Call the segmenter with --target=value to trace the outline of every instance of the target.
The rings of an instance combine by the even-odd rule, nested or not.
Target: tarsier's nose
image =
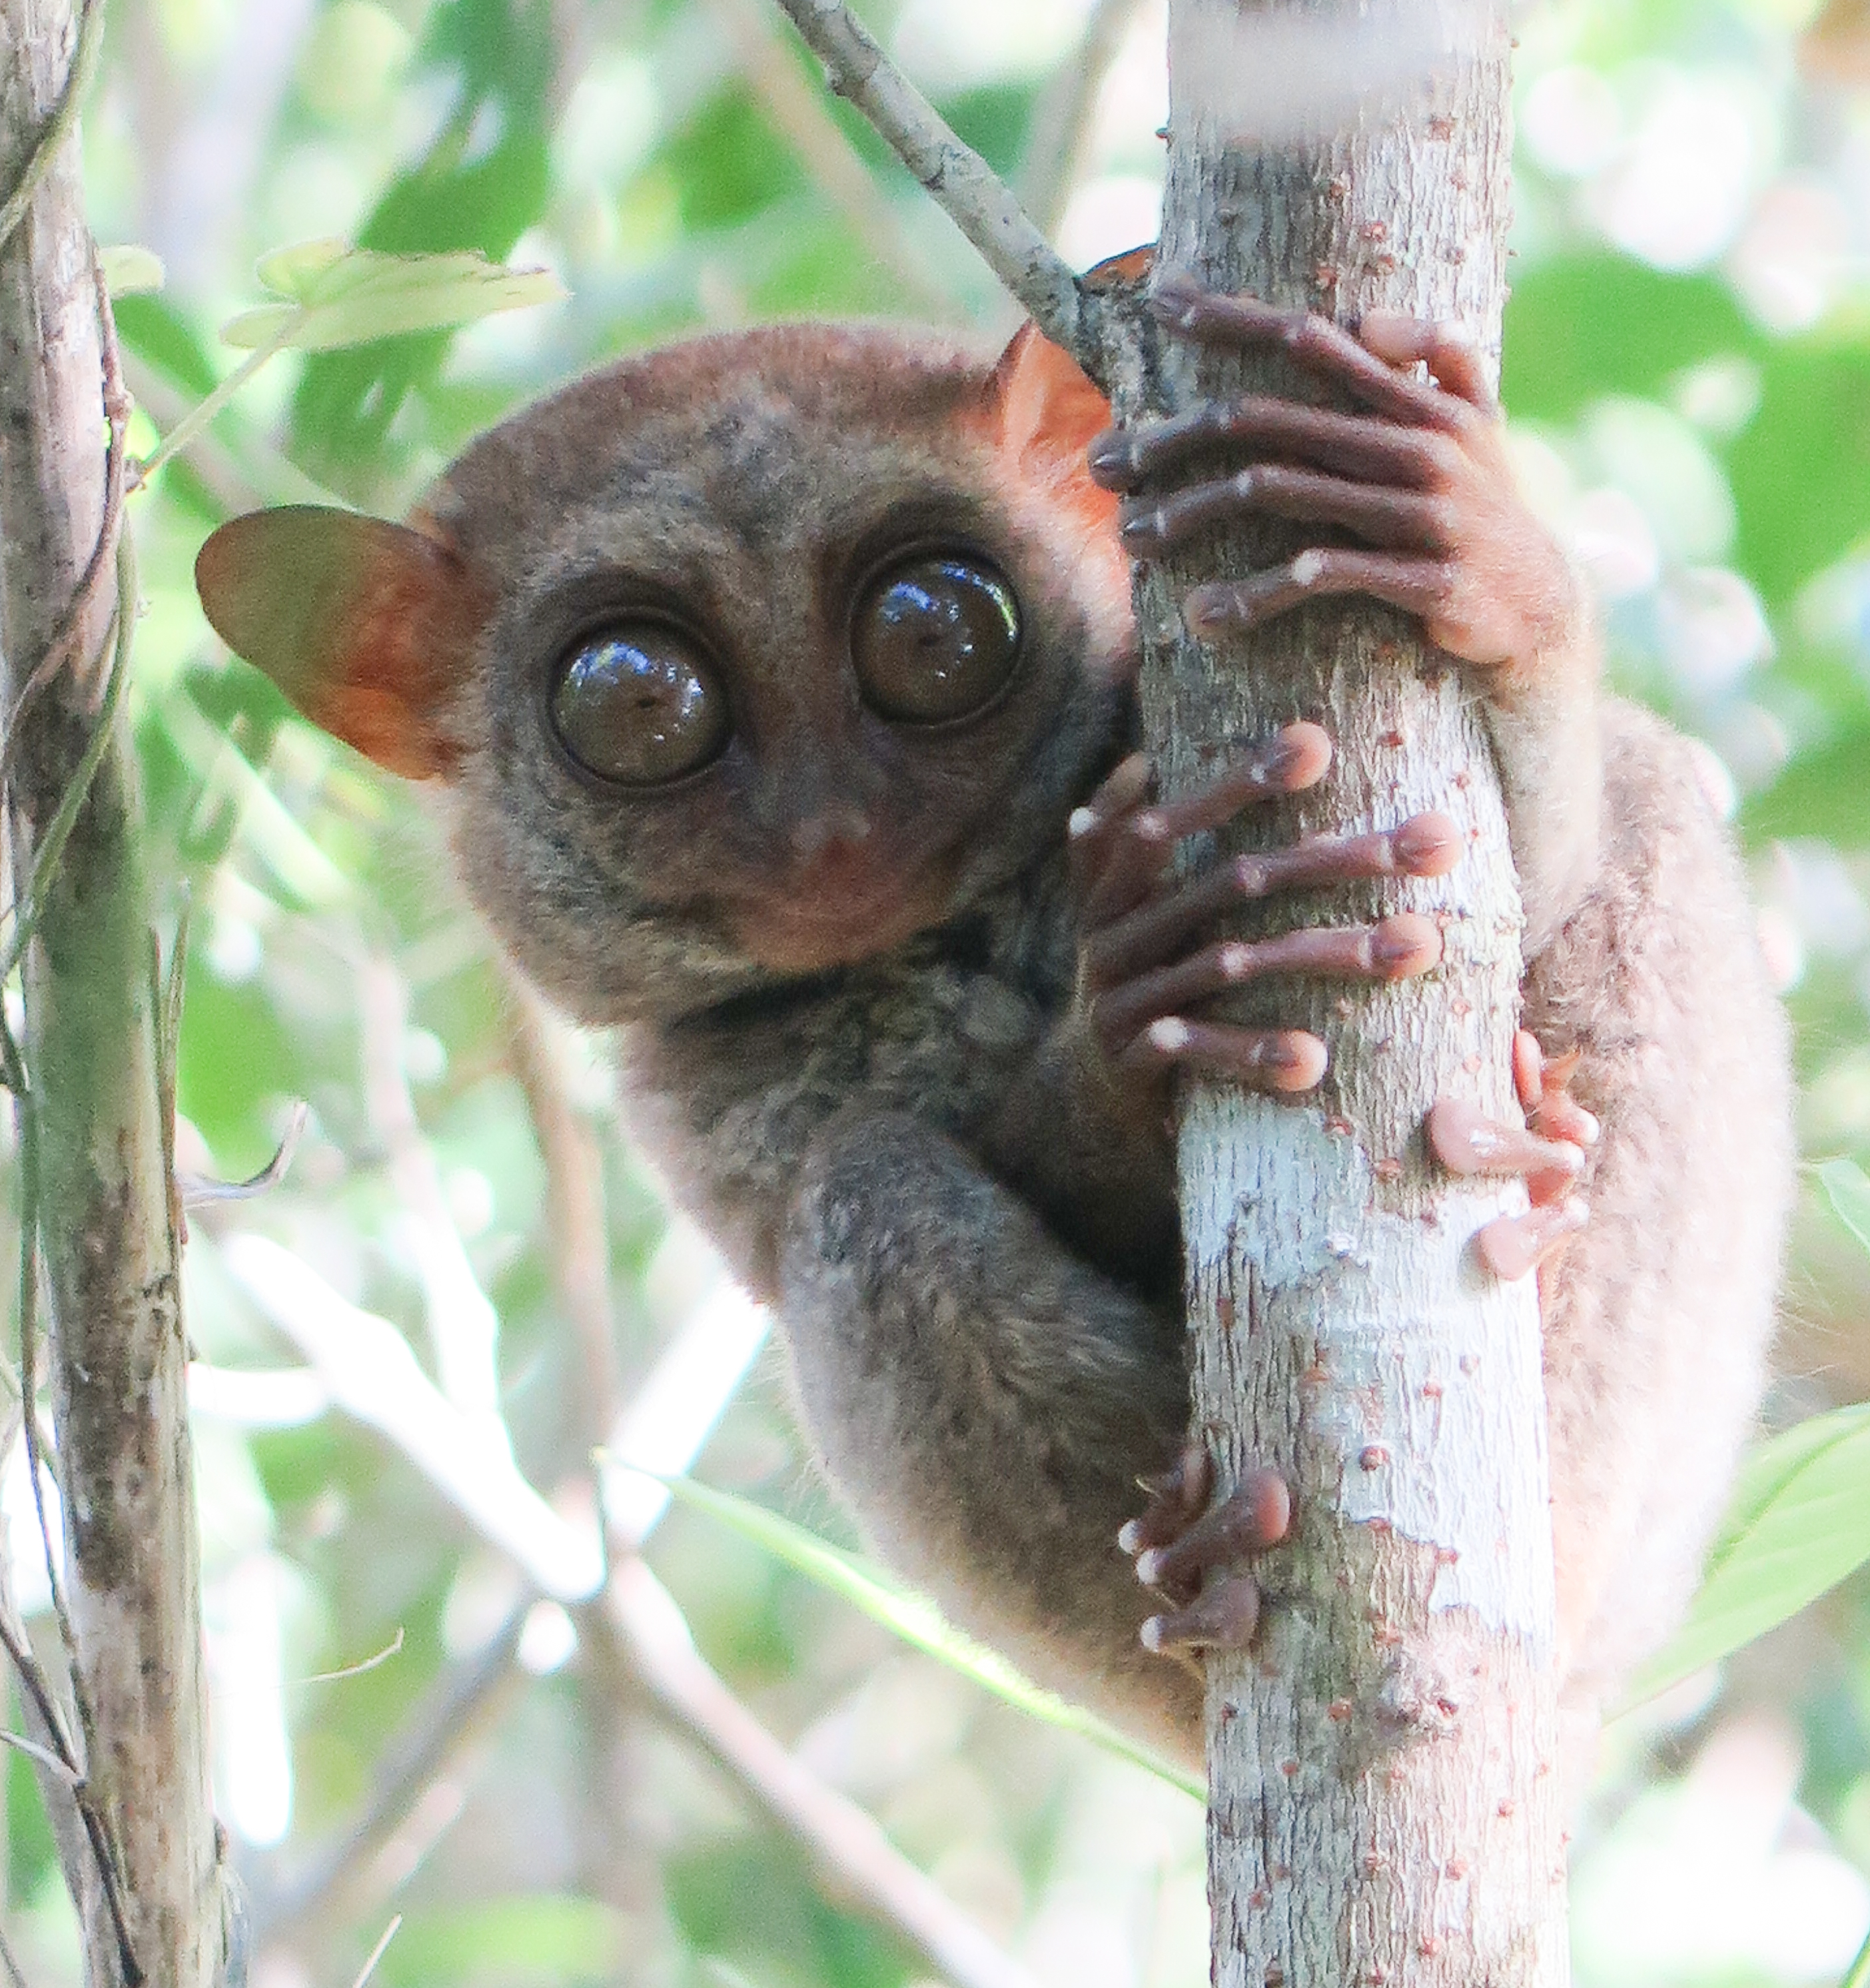
[[[817,810],[793,821],[786,834],[793,857],[801,864],[835,863],[847,856],[859,854],[872,832],[869,816],[861,809],[848,804],[837,804]]]

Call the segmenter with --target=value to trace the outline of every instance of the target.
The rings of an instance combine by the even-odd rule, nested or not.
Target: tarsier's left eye
[[[1018,657],[1021,632],[1019,603],[1010,585],[993,566],[972,554],[933,553],[915,554],[873,579],[857,604],[851,632],[852,659],[866,702],[885,718],[911,723],[935,723],[967,715],[989,704],[1006,681]]]

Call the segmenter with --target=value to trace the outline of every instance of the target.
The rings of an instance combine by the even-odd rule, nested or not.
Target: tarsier
[[[783,325],[681,343],[594,373],[500,425],[465,451],[407,526],[319,509],[255,513],[215,533],[197,566],[209,620],[317,724],[438,795],[466,888],[518,966],[580,1023],[619,1032],[634,1130],[746,1283],[783,1318],[804,1413],[828,1469],[887,1560],[1042,1675],[1183,1754],[1200,1746],[1199,1682],[1172,1654],[1253,1634],[1256,1564],[1288,1523],[1284,1486],[1264,1472],[1218,1496],[1189,1419],[1169,1108],[1183,1071],[1302,1094],[1324,1074],[1317,1039],[1220,1019],[1213,998],[1267,972],[1381,979],[1432,969],[1439,935],[1415,915],[1249,943],[1222,935],[1241,904],[1354,878],[1444,872],[1460,854],[1453,823],[1432,814],[1178,874],[1181,840],[1327,777],[1331,742],[1310,722],[1246,740],[1206,789],[1165,800],[1135,746],[1130,560],[1249,512],[1316,526],[1317,549],[1186,606],[1214,640],[1319,595],[1364,593],[1421,617],[1490,715],[1527,901],[1527,969],[1514,1073],[1527,1124],[1496,1127],[1455,1099],[1431,1114],[1429,1144],[1449,1168],[1523,1175],[1534,1205],[1475,1239],[1490,1274],[1541,1276],[1564,1693],[1586,1715],[1682,1605],[1758,1394],[1791,1173],[1784,1027],[1757,963],[1739,870],[1685,742],[1599,691],[1591,623],[1563,556],[1521,504],[1476,353],[1452,332],[1387,317],[1348,332],[1165,282],[1155,305],[1174,335],[1290,350],[1320,399],[1260,396],[1123,431],[1077,367],[1027,327],[997,360],[896,330]]]

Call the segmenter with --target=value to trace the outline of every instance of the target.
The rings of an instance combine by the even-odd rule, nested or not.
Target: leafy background
[[[210,637],[188,580],[198,544],[232,510],[333,492],[393,515],[478,427],[580,367],[693,329],[791,313],[901,314],[1002,333],[1011,316],[951,228],[838,106],[760,0],[117,0],[85,144],[98,235],[157,252],[167,286],[118,305],[140,455],[236,363],[217,327],[263,299],[255,262],[285,243],[338,235],[381,252],[471,250],[555,274],[562,299],[472,326],[278,359],[134,503],[145,598],[132,698],[156,871],[191,918],[179,1087],[184,1165],[227,1178],[262,1166],[301,1098],[310,1112],[288,1182],[264,1199],[198,1212],[188,1261],[220,1807],[253,1897],[261,1988],[349,1981],[397,1913],[377,1978],[394,1983],[807,1983],[890,1988],[928,1973],[583,1638],[380,1426],[435,1381],[485,1484],[526,1479],[575,1526],[589,1515],[590,1449],[671,1344],[751,1347],[753,1327],[631,1155],[596,1055],[522,1014],[441,868],[433,830],[410,799],[308,730]],[[1529,491],[1576,549],[1603,601],[1618,681],[1706,741],[1732,786],[1770,953],[1797,1019],[1805,1148],[1818,1160],[1870,1158],[1870,8],[1803,0],[1579,0],[1521,18],[1518,209],[1505,392]],[[704,1508],[681,1503],[656,1530],[648,1560],[733,1692],[1043,1982],[1099,1988],[1199,1980],[1204,1952],[1200,1809],[1185,1791],[996,1699]],[[1577,1973],[1585,1985],[1834,1980],[1870,1925],[1870,1584],[1857,1577],[1778,1632],[1616,1725],[1574,1856]],[[1087,21],[1085,0],[903,0],[867,16],[965,137],[1016,178],[1053,113]],[[1162,20],[1147,2],[1126,9],[1124,49],[1093,107],[1060,239],[1080,262],[1148,237],[1160,170]],[[1813,1182],[1798,1222],[1774,1422],[1870,1395],[1870,1263]],[[732,1394],[698,1473],[838,1541],[849,1533],[810,1475],[769,1349]],[[8,1760],[6,1895],[36,1983],[77,1979],[74,1936],[29,1772]],[[394,1324],[422,1371],[365,1346],[344,1395],[281,1305],[303,1283]],[[608,1278],[579,1286],[547,1174],[567,1165],[601,1193]],[[34,1558],[27,1483],[16,1458],[3,1501],[19,1567]],[[385,1784],[402,1796],[373,1834],[359,1821]],[[418,1729],[438,1743],[419,1771],[397,1767]]]

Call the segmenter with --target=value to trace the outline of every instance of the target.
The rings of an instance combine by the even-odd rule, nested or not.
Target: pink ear
[[[491,607],[490,589],[448,547],[411,528],[338,509],[298,505],[247,515],[220,528],[203,545],[195,565],[196,586],[209,622],[236,653],[265,672],[304,715],[389,771],[414,779],[446,775],[459,761],[463,744],[447,730],[447,714],[461,670]]]
[[[1085,455],[1090,441],[1111,424],[1111,411],[1105,398],[1068,354],[1045,339],[1030,321],[1020,328],[997,363],[989,383],[989,402],[997,421],[997,446],[1020,480],[1047,485],[1053,500],[1066,505],[1088,525],[1108,531],[1115,543],[1117,498],[1094,484],[1088,472]]]

